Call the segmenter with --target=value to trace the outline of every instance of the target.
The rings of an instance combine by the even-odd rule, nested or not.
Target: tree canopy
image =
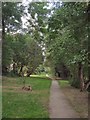
[[[28,76],[33,73],[38,66],[43,63],[51,68],[55,75],[58,73],[58,76],[63,78],[67,77],[72,80],[70,85],[73,85],[77,87],[81,87],[81,91],[83,89],[83,85],[84,81],[88,79],[88,53],[89,55],[88,48],[88,5],[90,5],[86,3],[72,2],[67,3],[63,2],[55,2],[51,3],[37,2],[36,3],[32,2],[33,3],[30,3],[26,6],[24,6],[20,3],[3,3],[3,11],[2,20],[4,41],[3,48],[3,71],[9,71],[10,65],[13,64],[13,72],[17,71],[18,75],[22,75],[24,68],[27,72],[27,76]],[[25,28],[22,27],[23,22],[21,19],[21,17],[25,18],[26,22],[25,23],[24,22]],[[21,29],[21,33],[16,32]]]

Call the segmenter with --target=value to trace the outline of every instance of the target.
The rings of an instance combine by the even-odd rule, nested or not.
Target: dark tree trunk
[[[5,28],[4,19],[2,19],[2,65],[3,63],[3,52],[4,42],[5,32]],[[4,64],[2,67],[2,72],[3,76],[5,74],[7,74],[8,70],[7,72],[7,68]]]
[[[5,25],[3,17],[2,19],[2,40],[4,40],[5,32]]]
[[[30,76],[33,72],[33,70],[28,69],[27,73],[27,77],[31,77]]]
[[[16,63],[13,63],[13,72],[16,76],[17,74],[18,76],[17,67]]]
[[[60,72],[58,72],[58,77],[60,77]]]
[[[84,83],[83,74],[83,66],[81,62],[79,62],[78,65],[78,77],[80,81],[80,91],[83,91],[84,87]]]
[[[6,75],[8,72],[8,68],[6,66],[2,66],[2,75]]]
[[[27,77],[30,77],[31,73],[29,73],[28,72]]]
[[[22,74],[23,66],[21,63],[21,67],[19,73],[20,76],[24,76]]]
[[[33,73],[32,72],[28,70],[27,73],[27,77],[31,77],[29,76]]]

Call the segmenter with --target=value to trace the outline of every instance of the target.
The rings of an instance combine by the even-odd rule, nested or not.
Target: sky
[[[28,19],[32,18],[31,19],[33,18],[31,16],[28,12],[28,6],[30,2],[36,2],[34,1],[39,2],[37,1],[41,2],[45,1],[46,3],[48,1],[49,3],[48,2],[49,6],[48,5],[47,9],[51,9],[53,5],[52,2],[53,0],[23,0],[22,3],[25,7],[26,6],[25,12],[27,13],[27,16],[22,16],[22,18],[21,18],[23,23],[22,26],[23,28],[27,28],[27,27],[29,24],[27,20]],[[55,0],[55,2],[60,2],[61,6],[62,5],[62,1],[58,0]],[[33,21],[33,20],[32,19],[32,21]]]
[[[29,2],[60,2],[62,0],[23,0],[23,3],[27,4]]]

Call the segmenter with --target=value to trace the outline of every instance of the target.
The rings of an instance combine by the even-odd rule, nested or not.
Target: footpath
[[[50,101],[49,106],[50,118],[80,118],[76,112],[69,103],[67,99],[66,98],[66,97],[61,90],[57,80],[52,80],[52,83],[50,93]]]

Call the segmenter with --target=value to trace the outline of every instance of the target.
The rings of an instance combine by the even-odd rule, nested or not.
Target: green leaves
[[[3,44],[3,55],[2,62],[4,67],[2,68],[7,67],[9,71],[10,65],[15,63],[16,67],[17,66],[18,69],[18,73],[20,68],[22,65],[22,69],[25,66],[26,67],[34,72],[35,70],[39,65],[40,64],[42,63],[43,59],[42,53],[42,49],[41,48],[37,42],[38,41],[33,40],[35,39],[33,38],[29,35],[27,35],[29,34],[25,35],[18,34],[14,36],[12,35],[6,35],[5,38],[5,44]]]
[[[72,74],[78,76],[74,72],[74,70],[72,71],[73,68],[77,69],[78,62],[81,62],[83,65],[83,69],[85,68],[86,70],[86,65],[88,60],[87,43],[88,43],[87,36],[87,23],[86,21],[87,17],[86,10],[87,6],[86,3],[79,3],[73,2],[75,3],[63,3],[61,7],[54,10],[54,11],[53,15],[49,18],[48,26],[49,35],[48,39],[50,39],[45,43],[49,45],[47,45],[47,49],[49,52],[49,54],[54,65],[54,66],[57,65],[62,64],[62,62],[69,68]]]
[[[12,39],[13,39],[10,35],[6,35],[4,42],[2,46],[2,66],[9,66],[12,60],[13,55],[13,51],[11,47],[12,45]]]
[[[2,5],[2,22],[4,23],[3,26],[3,27],[5,33],[5,28],[7,28],[7,32],[10,31],[8,32],[13,31],[18,31],[16,30],[21,28],[21,22],[22,10],[22,6],[18,6],[19,3],[5,2],[3,2]]]

